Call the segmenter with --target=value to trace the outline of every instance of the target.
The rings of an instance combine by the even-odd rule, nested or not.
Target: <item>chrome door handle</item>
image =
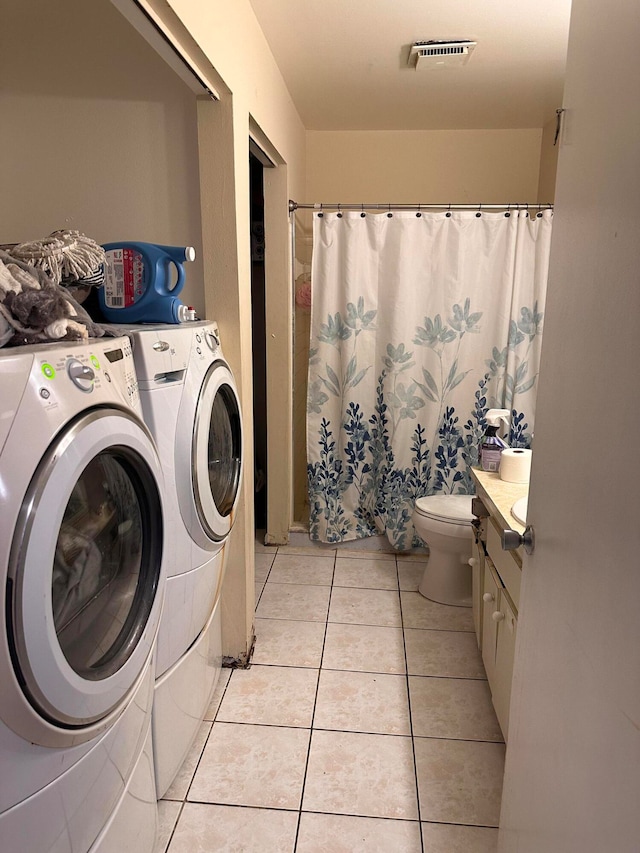
[[[535,546],[535,537],[534,528],[529,524],[522,535],[513,529],[501,530],[501,539],[502,549],[507,551],[514,550],[522,546],[527,554],[533,554]]]

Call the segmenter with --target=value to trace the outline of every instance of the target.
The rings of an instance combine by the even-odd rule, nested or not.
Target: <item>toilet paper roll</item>
[[[519,448],[507,448],[502,451],[499,471],[501,479],[508,482],[519,483],[529,483],[532,454],[532,450]]]

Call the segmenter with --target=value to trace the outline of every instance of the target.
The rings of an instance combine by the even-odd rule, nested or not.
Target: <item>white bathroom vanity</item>
[[[500,474],[473,469],[471,474],[476,484],[477,496],[473,501],[474,525],[474,539],[471,559],[473,583],[473,616],[478,645],[481,651],[496,714],[506,742],[508,737],[509,712],[522,571],[522,548],[508,551],[502,549],[502,530],[513,530],[522,535],[526,527],[516,520],[510,509],[513,505],[527,496],[529,484],[518,484],[500,480]]]

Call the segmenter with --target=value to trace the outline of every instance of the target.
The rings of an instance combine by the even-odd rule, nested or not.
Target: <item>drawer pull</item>
[[[473,567],[477,565],[479,563],[478,562],[477,558],[473,558],[473,557],[467,561],[469,566]]]
[[[487,592],[483,594],[483,601],[487,603],[493,602],[495,599],[494,595],[491,593]]]
[[[505,614],[499,611],[495,611],[492,615],[492,620],[497,623],[502,622],[505,618]]]

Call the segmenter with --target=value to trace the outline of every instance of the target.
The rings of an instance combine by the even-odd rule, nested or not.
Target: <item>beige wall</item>
[[[537,200],[541,136],[540,129],[526,130],[430,131],[308,131],[307,136],[307,173],[306,198],[297,201],[317,202],[476,203],[532,202]]]
[[[237,378],[245,424],[244,499],[230,540],[228,573],[223,592],[224,653],[241,660],[248,652],[251,641],[254,597],[253,568],[254,519],[253,506],[251,315],[249,167],[249,126],[258,128],[278,166],[276,175],[265,176],[266,287],[268,398],[268,454],[273,463],[268,469],[268,510],[269,542],[285,541],[288,536],[292,499],[291,468],[292,446],[292,307],[289,263],[287,198],[304,193],[305,165],[305,132],[248,0],[208,0],[173,0],[170,10],[188,31],[214,68],[226,91],[218,110],[201,106],[200,151],[205,268],[205,300],[208,314],[219,321],[226,354]],[[158,12],[171,22],[165,3],[148,0]],[[224,159],[220,169],[215,162],[218,150]]]
[[[305,165],[304,158],[305,131],[248,0],[209,0],[205,3],[200,0],[172,0],[170,5],[213,65],[234,97],[234,113],[243,117],[247,124],[250,114],[288,166],[290,190],[299,194],[304,188]],[[163,5],[157,0],[153,5]]]
[[[556,120],[554,119],[543,128],[540,159],[540,170],[538,190],[538,200],[542,203],[553,203],[555,198],[556,173],[557,169],[559,146],[558,141],[554,145],[556,133]]]

